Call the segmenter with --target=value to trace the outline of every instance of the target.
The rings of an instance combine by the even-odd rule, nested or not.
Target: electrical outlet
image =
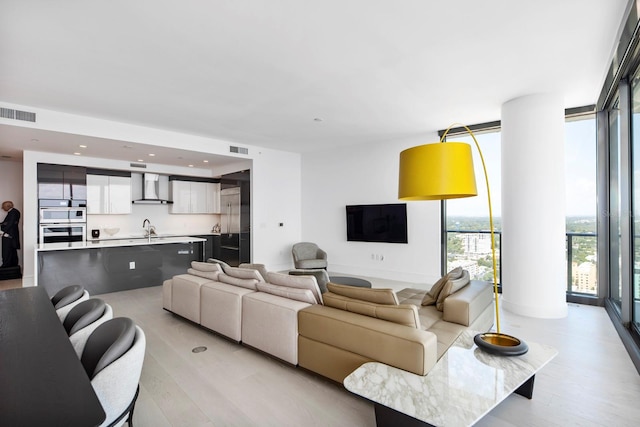
[[[135,266],[135,262],[134,261],[130,261],[132,262],[129,262],[129,269],[132,270],[136,268]]]

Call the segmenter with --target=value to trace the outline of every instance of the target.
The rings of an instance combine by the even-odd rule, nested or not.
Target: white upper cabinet
[[[220,213],[219,192],[220,184],[201,182],[171,180],[171,198],[173,203],[170,207],[170,213],[191,214],[203,214]]]
[[[95,175],[87,174],[87,214],[127,214],[131,213],[131,177],[100,175]]]
[[[207,212],[212,213],[220,213],[220,183],[206,183],[207,189],[206,193],[207,199]]]

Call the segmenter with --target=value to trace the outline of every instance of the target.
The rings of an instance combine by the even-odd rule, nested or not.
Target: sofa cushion
[[[215,281],[217,281],[220,273],[219,271],[206,271],[198,270],[191,268],[187,269],[187,273],[192,275],[209,279]]]
[[[413,305],[409,304],[400,305],[380,304],[351,298],[329,292],[324,294],[324,305],[327,306],[363,315],[374,318],[385,320],[395,323],[417,328],[421,328],[420,321],[417,308]]]
[[[328,290],[333,293],[339,295],[360,300],[379,304],[394,305],[398,305],[398,300],[396,294],[392,289],[378,288],[364,288],[337,284],[329,282],[327,285]]]
[[[303,275],[310,275],[315,277],[319,288],[322,294],[328,291],[327,284],[330,280],[327,271],[323,269],[296,269],[294,270],[290,270],[288,274],[290,275],[294,275],[298,276]]]
[[[252,263],[241,263],[238,268],[247,269],[252,269],[258,271],[264,280],[266,280],[266,279],[268,272],[264,264]]]
[[[225,262],[214,258],[210,258],[205,261],[208,263],[218,264],[222,269],[224,271],[231,266]]]
[[[261,282],[257,284],[257,290],[263,292],[282,297],[299,301],[306,302],[310,304],[317,304],[317,300],[310,289],[281,286],[265,282]]]
[[[229,267],[224,269],[224,274],[235,278],[242,279],[253,279],[260,282],[264,282],[265,281],[263,277],[258,270],[245,268],[233,267]]]
[[[428,305],[433,305],[437,303],[438,297],[441,291],[449,279],[457,279],[461,277],[463,271],[461,267],[457,267],[452,270],[439,279],[425,295],[422,301],[421,305],[425,306]]]
[[[223,271],[221,265],[204,262],[192,261],[191,263],[191,267],[192,269],[204,272],[221,272]]]
[[[323,299],[315,277],[311,276],[291,276],[287,274],[272,272],[267,273],[267,282],[277,285],[296,288],[309,289],[313,294],[317,303],[323,304]]]
[[[242,278],[233,277],[224,273],[218,273],[218,281],[224,283],[236,286],[242,287],[253,290],[257,290],[256,286],[259,282],[257,279],[253,278],[242,279]]]
[[[454,293],[458,291],[469,284],[470,280],[470,276],[468,270],[463,270],[463,273],[461,277],[457,279],[448,279],[438,296],[437,300],[436,305],[437,310],[442,311],[444,306],[444,302],[447,297]]]

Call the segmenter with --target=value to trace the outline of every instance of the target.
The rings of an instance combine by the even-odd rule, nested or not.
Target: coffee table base
[[[417,419],[395,410],[379,403],[373,401],[377,427],[438,427]],[[532,399],[535,376],[535,374],[517,389],[513,393],[520,395],[528,399]]]

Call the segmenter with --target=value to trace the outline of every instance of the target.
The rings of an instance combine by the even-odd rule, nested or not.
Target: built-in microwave
[[[80,241],[84,241],[86,238],[86,224],[41,224],[39,227],[39,244],[48,243],[71,242]]]
[[[39,224],[56,224],[79,223],[86,223],[86,207],[40,207],[39,214]]]

